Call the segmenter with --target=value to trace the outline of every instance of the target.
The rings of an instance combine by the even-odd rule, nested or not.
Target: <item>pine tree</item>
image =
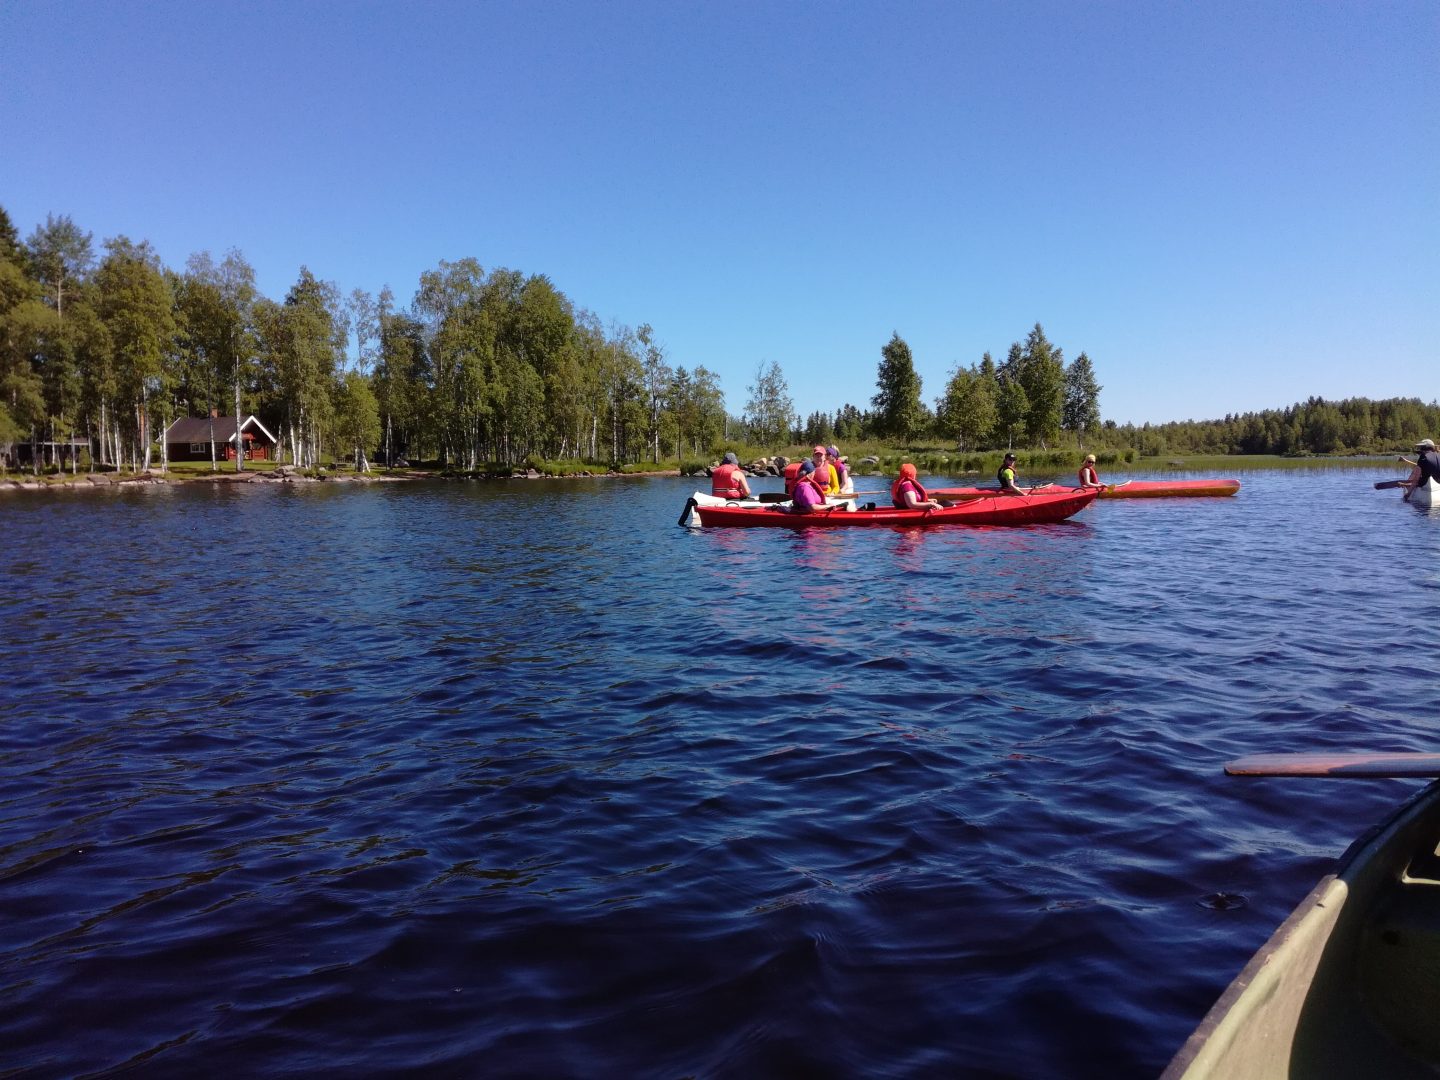
[[[1101,426],[1098,398],[1101,387],[1097,384],[1091,361],[1083,351],[1065,370],[1065,395],[1063,415],[1063,427],[1075,434],[1082,446],[1087,435]]]
[[[874,425],[876,433],[882,437],[895,439],[907,445],[922,433],[929,419],[921,398],[922,382],[915,370],[910,347],[895,331],[890,342],[881,350],[882,357],[877,376],[877,393],[872,401],[875,410]]]

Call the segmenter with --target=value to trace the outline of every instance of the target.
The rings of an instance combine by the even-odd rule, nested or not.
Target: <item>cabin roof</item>
[[[219,416],[215,417],[183,417],[176,420],[166,429],[164,439],[166,443],[205,443],[211,441],[212,421],[214,437],[217,444],[235,441],[236,424],[234,416]],[[259,431],[272,445],[278,441],[253,414],[244,419],[239,427],[242,432],[253,427]]]

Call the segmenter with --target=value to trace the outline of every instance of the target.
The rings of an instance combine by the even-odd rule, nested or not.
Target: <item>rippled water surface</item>
[[[1362,470],[1247,474],[1235,499],[1098,502],[1067,524],[1014,530],[685,530],[674,522],[693,484],[676,479],[12,493],[0,500],[5,579],[0,604],[0,1075],[69,1076],[138,1066],[146,1075],[833,1076],[1143,1077],[1157,1074],[1228,980],[1353,838],[1417,783],[1226,779],[1222,763],[1243,753],[1334,748],[1435,749],[1433,676],[1415,676],[1440,612],[1440,517],[1404,507]]]

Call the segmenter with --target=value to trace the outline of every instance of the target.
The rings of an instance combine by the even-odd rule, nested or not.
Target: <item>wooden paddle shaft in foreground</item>
[[[1250,755],[1225,765],[1225,774],[1237,776],[1291,776],[1357,778],[1427,778],[1440,777],[1440,753],[1408,752],[1350,752],[1318,753]]]

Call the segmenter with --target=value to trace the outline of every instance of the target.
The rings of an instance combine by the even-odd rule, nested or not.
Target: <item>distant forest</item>
[[[544,460],[621,466],[714,458],[728,446],[758,453],[829,441],[907,446],[948,444],[967,451],[1006,447],[1135,449],[1144,454],[1191,453],[1323,454],[1391,450],[1440,433],[1440,406],[1417,399],[1321,401],[1210,421],[1120,426],[1100,418],[1100,384],[1085,352],[1068,364],[1039,324],[998,363],[987,352],[976,365],[955,367],[934,406],[925,404],[909,346],[897,332],[880,348],[875,395],[867,406],[796,416],[781,364],[759,362],[742,414],[730,414],[716,373],[673,364],[651,326],[608,326],[565,296],[546,278],[460,259],[424,272],[408,307],[390,293],[342,292],[303,268],[281,301],[259,295],[252,269],[240,253],[192,255],[182,272],[165,267],[147,242],[115,237],[96,256],[91,237],[66,216],[50,216],[24,240],[0,207],[0,454],[13,463],[21,446],[35,467],[55,462],[58,447],[80,447],[90,466],[149,468],[161,430],[177,416],[255,415],[279,438],[278,455],[304,467],[335,459],[424,459],[469,472]]]

